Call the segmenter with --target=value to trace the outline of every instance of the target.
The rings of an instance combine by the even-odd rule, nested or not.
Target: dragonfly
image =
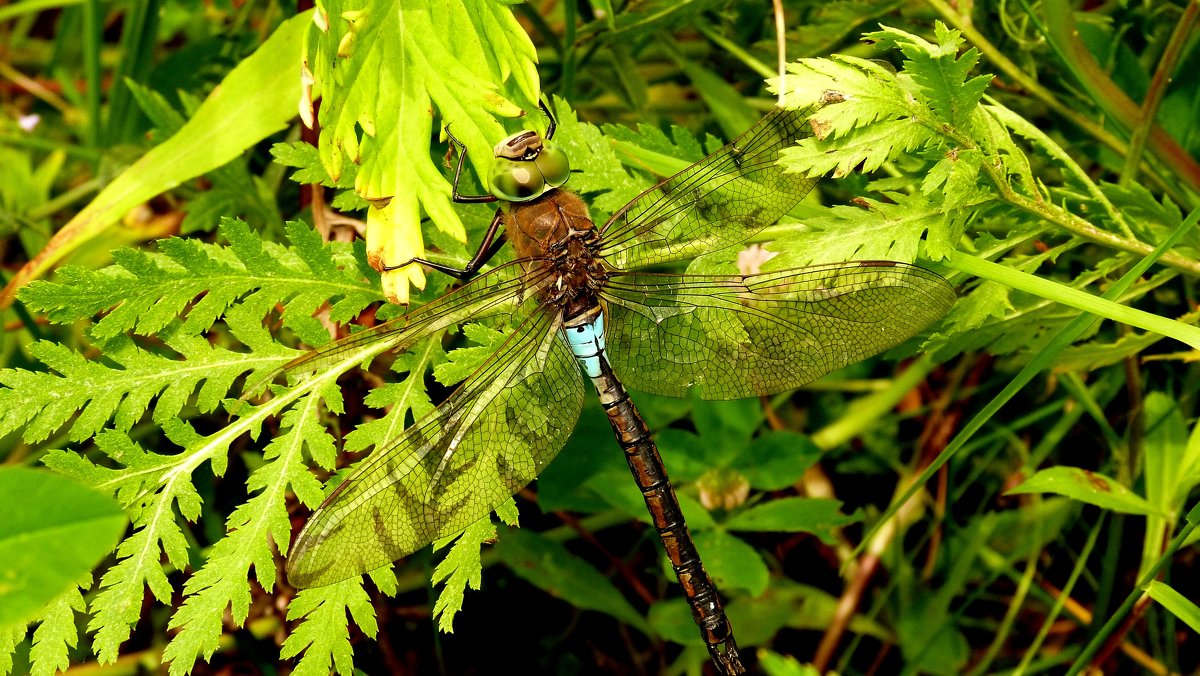
[[[599,227],[593,223],[584,199],[563,187],[570,175],[569,157],[553,143],[556,120],[542,102],[548,120],[545,135],[527,129],[496,144],[487,195],[459,193],[467,149],[446,130],[451,148],[459,153],[451,194],[457,203],[500,203],[476,253],[462,269],[421,259],[406,262],[426,265],[464,280],[460,286],[401,317],[308,352],[281,369],[294,376],[343,359],[362,360],[362,349],[405,350],[428,336],[463,322],[505,315],[513,325],[487,359],[439,405],[362,461],[309,518],[287,559],[287,580],[297,588],[324,586],[383,567],[485,517],[538,476],[566,442],[582,410],[585,378],[592,384],[630,468],[713,661],[723,675],[744,672],[736,641],[719,594],[697,551],[652,436],[626,389],[682,397],[692,389],[705,399],[738,399],[788,391],[910,339],[945,314],[957,298],[949,283],[934,272],[896,261],[852,261],[751,274],[703,275],[639,270],[738,246],[790,211],[815,186],[816,179],[785,171],[778,163],[781,151],[813,133],[803,112],[776,107],[731,143],[637,196]],[[506,241],[516,250],[514,260],[481,272]]]

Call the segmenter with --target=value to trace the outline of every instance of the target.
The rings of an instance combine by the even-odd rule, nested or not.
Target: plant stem
[[[1098,296],[1007,267],[958,252],[952,252],[947,260],[949,265],[961,271],[980,277],[1105,318],[1131,325],[1148,331],[1173,338],[1200,350],[1200,329],[1177,321],[1125,306]]]
[[[1200,1],[1192,0],[1188,4],[1171,37],[1155,71],[1141,107],[1141,115],[1132,133],[1120,180],[1122,185],[1130,185],[1136,180],[1141,159],[1148,138],[1154,126],[1158,109],[1176,66],[1190,37],[1200,12]]]

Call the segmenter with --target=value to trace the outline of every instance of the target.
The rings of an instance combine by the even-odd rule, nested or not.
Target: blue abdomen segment
[[[597,313],[594,321],[578,326],[566,327],[565,332],[570,348],[581,365],[587,376],[593,378],[601,376],[600,357],[605,348],[604,335],[604,313]]]

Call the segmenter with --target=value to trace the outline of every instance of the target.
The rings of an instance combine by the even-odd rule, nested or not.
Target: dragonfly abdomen
[[[594,305],[564,320],[563,329],[572,352],[593,384],[640,490],[670,562],[692,609],[693,618],[699,627],[712,657],[726,675],[743,672],[731,626],[726,617],[721,600],[703,565],[690,535],[678,501],[657,448],[643,419],[609,365],[604,352],[604,314],[600,305]]]

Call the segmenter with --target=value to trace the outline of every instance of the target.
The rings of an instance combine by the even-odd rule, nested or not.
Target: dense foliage
[[[890,353],[773,399],[718,402],[638,395],[745,652],[768,673],[916,671],[942,674],[1079,670],[1189,672],[1200,667],[1195,545],[1200,457],[1197,284],[1200,274],[1200,80],[1181,76],[1200,64],[1198,2],[974,3],[969,16],[939,0],[785,1],[787,74],[776,73],[770,5],[742,0],[591,2],[320,2],[315,9],[139,0],[108,6],[89,0],[52,9],[33,1],[0,7],[0,261],[6,286],[0,294],[0,501],[12,514],[0,527],[0,673],[51,673],[85,661],[119,674],[149,664],[173,674],[219,671],[458,673],[508,662],[534,672],[695,673],[707,659],[617,446],[593,397],[559,458],[512,503],[448,541],[366,577],[297,592],[281,574],[293,535],[354,464],[434,407],[505,339],[504,322],[470,323],[428,334],[397,356],[394,341],[361,343],[286,385],[271,375],[304,351],[434,300],[455,282],[436,272],[376,269],[417,256],[462,267],[492,216],[488,205],[452,205],[445,125],[468,147],[474,193],[498,138],[544,124],[537,101],[548,101],[573,170],[570,181],[599,223],[656,181],[705,156],[777,104],[805,110],[814,135],[784,152],[786,169],[827,180],[759,241],[775,254],[764,270],[862,258],[916,262],[948,277],[960,299],[938,326]],[[693,273],[729,269],[736,250],[690,261]]]

